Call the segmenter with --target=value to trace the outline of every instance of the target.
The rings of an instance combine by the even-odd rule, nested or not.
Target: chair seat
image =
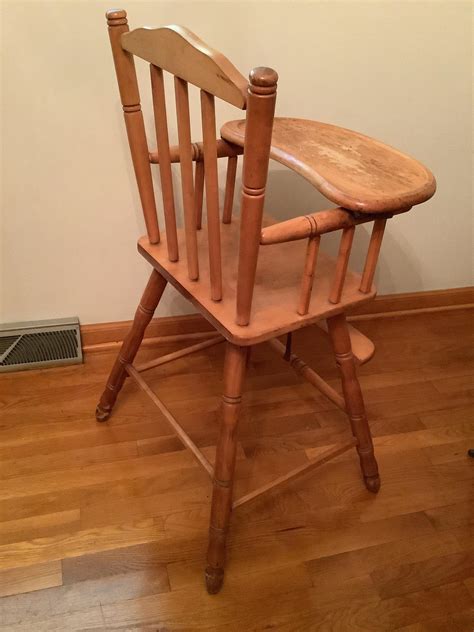
[[[189,280],[187,272],[184,229],[178,230],[180,261],[169,262],[165,236],[159,244],[151,244],[145,235],[138,240],[138,250],[169,282],[184,294],[227,340],[242,346],[251,345],[302,327],[370,300],[375,296],[375,287],[366,295],[359,291],[361,276],[348,270],[341,300],[336,306],[327,300],[335,269],[335,260],[321,252],[318,258],[309,313],[302,317],[296,311],[306,251],[306,241],[297,241],[261,247],[259,256],[250,324],[244,327],[235,324],[238,248],[240,225],[238,218],[233,218],[232,224],[221,224],[223,299],[217,303],[210,298],[209,269],[207,231],[206,226],[198,232],[200,277],[198,281]],[[274,223],[267,217],[265,223]]]
[[[395,212],[426,201],[435,193],[436,181],[430,171],[417,161],[393,148],[367,136],[339,127],[310,120],[289,118],[275,118],[272,137],[271,158],[294,170],[314,185],[316,189],[332,202],[350,210],[373,213],[382,212]],[[244,145],[245,119],[227,122],[221,129],[221,138],[240,146]]]

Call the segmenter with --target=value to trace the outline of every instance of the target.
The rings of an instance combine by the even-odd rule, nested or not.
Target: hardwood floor
[[[357,326],[376,343],[375,359],[359,369],[382,477],[382,491],[375,497],[364,488],[355,451],[348,452],[316,471],[237,510],[232,520],[225,587],[218,596],[207,595],[203,580],[211,488],[208,477],[172,435],[152,403],[128,379],[110,421],[104,426],[94,422],[94,409],[116,351],[87,355],[85,365],[4,375],[0,379],[0,631],[5,632],[112,630],[167,632],[178,630],[384,631],[423,632],[474,630],[473,494],[474,461],[465,452],[474,445],[472,311],[458,310],[361,321]],[[236,497],[301,464],[348,433],[348,421],[336,407],[304,383],[264,343],[253,351],[246,385],[238,454]],[[218,423],[218,400],[222,387],[223,346],[219,345],[152,370],[147,378],[200,447],[213,459]],[[313,328],[295,333],[295,351],[339,389],[335,365],[323,332]],[[143,348],[141,361],[178,349],[176,345]]]

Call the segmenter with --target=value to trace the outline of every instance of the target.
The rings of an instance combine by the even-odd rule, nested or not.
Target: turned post
[[[226,539],[232,507],[233,480],[235,467],[237,440],[237,426],[241,403],[247,356],[249,348],[240,347],[227,342],[224,369],[224,387],[221,412],[222,416],[217,445],[214,473],[210,528],[205,578],[208,592],[212,594],[218,592],[222,585],[224,573]]]
[[[124,116],[129,144],[148,236],[150,243],[156,243],[160,242],[160,235],[149,158],[149,154],[140,102],[140,98],[133,56],[122,48],[121,41],[122,34],[129,31],[126,10],[110,10],[106,14],[109,35]]]
[[[117,397],[126,378],[126,366],[132,363],[141,344],[146,329],[154,313],[166,286],[167,282],[157,271],[153,270],[136,311],[133,324],[126,337],[110,374],[109,378],[96,410],[96,420],[105,422],[109,417]]]
[[[374,493],[379,492],[380,482],[377,463],[375,457],[371,434],[366,415],[362,393],[356,372],[356,368],[345,314],[343,313],[327,319],[328,330],[341,378],[343,391],[346,407],[354,437],[357,439],[357,449],[359,456],[361,468],[367,489]]]
[[[252,70],[249,76],[250,81],[248,91],[245,137],[241,207],[241,220],[237,290],[236,320],[237,324],[244,326],[249,324],[260,241],[260,237],[272,133],[278,75],[273,69],[259,67]]]

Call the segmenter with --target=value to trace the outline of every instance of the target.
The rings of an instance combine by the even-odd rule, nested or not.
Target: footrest
[[[350,337],[353,354],[358,364],[361,365],[369,361],[373,356],[375,352],[375,346],[373,342],[353,326],[348,325],[348,329]],[[325,332],[328,332],[326,321],[321,321],[316,324]]]

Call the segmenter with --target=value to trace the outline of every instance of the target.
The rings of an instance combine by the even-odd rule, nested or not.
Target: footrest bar
[[[184,446],[189,449],[197,460],[204,468],[212,479],[214,473],[214,469],[212,465],[191,439],[184,431],[173,416],[168,409],[146,383],[139,373],[136,368],[129,364],[125,368],[130,377],[132,377],[138,385],[150,398],[162,413]]]
[[[232,508],[234,509],[256,498],[264,493],[300,476],[305,473],[322,465],[352,448],[356,445],[356,439],[349,442],[338,446],[328,450],[309,462],[292,470],[286,474],[277,478],[273,481],[262,486],[253,491],[234,502]]]
[[[164,364],[185,356],[215,345],[225,341],[223,337],[218,334],[209,339],[191,346],[187,347],[144,363],[134,368],[139,373]]]
[[[287,358],[285,345],[275,338],[267,341],[274,350],[285,359],[288,361],[293,370],[316,388],[341,409],[346,412],[346,407],[343,397],[324,380],[320,376],[295,354],[291,353],[288,360]]]

